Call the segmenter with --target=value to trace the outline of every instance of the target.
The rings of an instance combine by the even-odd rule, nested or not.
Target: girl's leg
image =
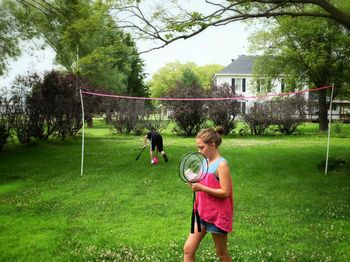
[[[154,156],[153,158],[153,152],[151,148],[150,153],[151,162],[153,165],[153,160]]]
[[[163,158],[165,161],[166,162],[168,162],[168,159],[164,151],[165,150],[161,151],[161,154]]]
[[[184,246],[184,262],[191,262],[195,261],[195,253],[201,241],[204,237],[206,234],[206,230],[203,226],[201,232],[198,232],[196,225],[195,227],[195,232],[192,234],[190,233],[186,242]]]
[[[229,254],[227,246],[227,234],[220,234],[212,233],[212,235],[215,245],[217,255],[220,259],[220,261],[227,262],[231,262],[232,260],[231,256]]]

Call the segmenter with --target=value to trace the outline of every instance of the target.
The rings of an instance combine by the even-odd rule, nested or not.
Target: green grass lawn
[[[190,219],[192,204],[192,193],[177,175],[178,160],[186,152],[195,150],[195,138],[177,137],[166,131],[164,137],[164,145],[169,158],[168,164],[161,160],[157,166],[150,166],[149,153],[145,151],[138,161],[134,161],[143,144],[143,137],[114,135],[102,122],[97,122],[95,128],[86,130],[84,175],[80,177],[81,141],[79,136],[62,142],[49,142],[30,147],[7,146],[0,156],[0,196],[1,214],[0,261],[182,261],[182,247],[190,229]],[[317,167],[325,158],[327,139],[325,134],[312,134],[316,126],[311,124],[302,127],[302,135],[291,136],[241,137],[234,135],[225,137],[220,152],[230,163],[234,185],[235,213],[234,232],[229,235],[229,249],[235,261],[350,261],[350,173],[348,167],[326,174]],[[332,136],[330,154],[334,158],[350,159],[350,134],[348,125],[343,125],[340,131]],[[201,245],[198,255],[198,261],[217,261],[211,237],[207,236]]]

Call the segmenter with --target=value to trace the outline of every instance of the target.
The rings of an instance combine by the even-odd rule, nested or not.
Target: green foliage
[[[73,75],[60,73],[56,71],[46,72],[42,79],[35,73],[27,76],[18,77],[15,81],[12,88],[12,98],[13,102],[12,109],[14,117],[14,123],[12,127],[15,131],[21,143],[26,144],[30,142],[31,138],[40,139],[47,139],[52,136],[63,140],[67,136],[74,136],[82,126],[80,97],[78,91],[80,84],[77,77]]]
[[[212,80],[215,74],[222,70],[224,67],[224,66],[216,64],[208,64],[210,65],[198,66],[193,69],[199,78],[201,82],[202,87],[206,90],[210,90],[212,86]]]
[[[20,28],[17,21],[13,15],[10,11],[12,6],[7,5],[5,1],[0,1],[0,40],[1,44],[0,53],[0,76],[6,72],[8,66],[7,61],[10,58],[15,58],[19,56],[21,52],[18,45],[20,38]]]
[[[257,62],[255,69],[256,73],[260,75],[267,75],[274,78],[283,75],[283,78],[288,82],[301,84],[310,83],[317,86],[326,85],[331,83],[335,83],[339,91],[349,79],[347,73],[349,70],[349,54],[350,37],[349,33],[336,23],[318,18],[300,18],[296,19],[284,17],[271,24],[266,28],[270,31],[262,31],[257,33],[251,37],[251,50],[262,52],[265,54]],[[290,86],[288,88],[296,88],[297,86]]]
[[[172,118],[173,118],[176,124],[174,130],[177,134],[189,136],[194,135],[199,132],[205,122],[206,118],[205,110],[204,105],[205,105],[204,101],[168,101],[167,104],[173,112]],[[199,98],[206,97],[205,91],[201,88],[199,79],[193,71],[189,69],[185,69],[182,76],[181,80],[177,84],[175,89],[170,91],[167,96],[171,97],[192,98]]]
[[[4,97],[0,96],[0,109],[1,107],[0,116],[0,152],[10,136],[11,136],[11,130],[13,125],[13,121],[11,111],[10,101]]]
[[[169,63],[167,64],[158,70],[152,77],[152,79],[150,83],[150,89],[151,97],[163,97],[165,93],[169,92],[170,91],[175,88],[176,84],[176,83],[180,78],[182,74],[183,68],[183,66],[179,63],[181,62],[175,61],[177,62]]]
[[[239,112],[240,111],[239,104],[236,100],[222,100],[218,101],[211,101],[207,103],[210,118],[213,122],[215,126],[220,126],[223,128],[224,134],[229,134],[235,127],[235,119]],[[215,97],[219,98],[226,97],[232,97],[237,94],[233,93],[231,87],[226,84],[221,86],[214,86],[211,91],[211,97]]]
[[[56,52],[56,62],[61,65],[69,72],[73,72],[78,73],[89,79],[91,83],[117,93],[140,94],[144,95],[146,92],[143,82],[144,77],[142,60],[138,56],[135,44],[128,33],[125,33],[118,28],[113,19],[110,12],[110,3],[107,1],[83,1],[79,0],[69,1],[57,1],[47,2],[42,0],[32,4],[27,1],[15,1],[20,3],[15,8],[16,17],[23,17],[20,23],[27,23],[37,36],[43,38],[47,44],[51,46]]]
[[[281,98],[271,101],[271,109],[270,111],[272,115],[272,124],[277,125],[278,131],[282,134],[288,135],[292,134],[296,131],[298,126],[302,124],[305,120],[306,102],[303,96],[299,95],[294,96]]]
[[[270,23],[264,30],[253,35],[251,48],[256,51],[263,52],[262,56],[255,65],[254,70],[257,76],[267,76],[273,78],[284,78],[286,85],[286,90],[300,89],[307,85],[314,87],[328,86],[334,83],[335,89],[335,96],[343,94],[349,88],[350,56],[350,36],[349,32],[336,22],[319,18],[301,18],[281,17]],[[330,91],[321,90],[318,97],[319,103],[319,110],[320,130],[327,131],[327,111],[326,92]]]
[[[138,135],[142,134],[144,130],[147,113],[145,106],[145,101],[141,100],[130,100],[132,101],[124,100],[119,100],[117,104],[112,115],[112,122],[117,132],[121,134],[128,134],[133,133],[134,135]]]
[[[251,133],[251,134],[258,135],[263,135],[268,127],[271,125],[271,119],[270,108],[266,103],[262,103],[256,102],[253,106],[249,108],[247,114],[243,114],[243,120],[249,128]]]
[[[310,18],[314,17],[323,19],[325,21],[331,21],[348,30],[350,29],[350,14],[348,0],[284,0],[269,1],[255,0],[233,0],[216,2],[208,1],[196,1],[192,2],[176,0],[166,1],[157,0],[152,2],[152,7],[146,4],[146,1],[114,1],[113,5],[120,15],[118,23],[127,28],[133,31],[139,36],[149,39],[159,40],[161,46],[167,45],[180,39],[186,39],[193,37],[202,32],[209,27],[213,28],[239,21],[255,20],[264,21],[262,18],[274,18],[278,19],[282,17],[297,18],[301,17]]]
[[[158,70],[152,77],[150,84],[150,89],[151,97],[162,97],[168,92],[175,88],[177,82],[180,81],[183,74],[185,70],[189,69],[193,71],[198,78],[200,84],[205,90],[209,90],[211,88],[213,75],[218,72],[224,68],[223,66],[215,64],[202,66],[197,66],[194,62],[189,62],[185,64],[182,64],[178,61],[167,64]]]

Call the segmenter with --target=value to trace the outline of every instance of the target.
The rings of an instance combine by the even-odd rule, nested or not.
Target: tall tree
[[[295,88],[308,84],[317,87],[334,84],[335,86],[335,96],[342,93],[342,91],[350,82],[350,78],[349,74],[350,70],[350,35],[349,31],[333,21],[316,18],[301,18],[295,19],[287,17],[277,18],[277,22],[269,23],[264,30],[251,37],[251,50],[263,53],[255,66],[255,71],[260,77],[261,75],[273,78],[284,75],[285,82],[289,84],[290,87]],[[326,98],[327,90],[320,90],[318,95],[320,130],[324,131],[327,130],[327,109],[328,107]]]
[[[131,91],[137,93],[145,93],[143,82],[144,77],[143,70],[143,63],[138,54],[135,44],[129,34],[118,29],[110,13],[110,6],[108,1],[76,0],[56,0],[52,1],[38,0],[34,1],[28,0],[5,0],[9,3],[17,2],[18,3],[12,10],[13,15],[17,17],[22,24],[29,24],[39,37],[43,38],[47,44],[51,46],[56,52],[56,62],[64,67],[68,72],[77,72],[79,66],[79,72],[84,76],[89,78],[95,85],[99,85],[119,93],[127,93]],[[77,63],[79,58],[79,65]]]

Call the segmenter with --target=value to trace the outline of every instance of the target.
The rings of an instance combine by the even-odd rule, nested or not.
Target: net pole
[[[81,107],[82,113],[82,141],[81,158],[81,176],[83,175],[84,159],[84,145],[85,137],[84,120],[84,107],[82,93],[81,88],[80,90]]]
[[[81,176],[83,176],[84,162],[84,152],[85,136],[84,119],[85,119],[84,112],[84,106],[82,92],[81,88],[79,88],[80,98],[81,104],[82,122],[82,137],[81,160],[81,171],[80,169]],[[76,61],[77,75],[77,79],[78,80],[79,68],[79,45],[77,45],[76,50]],[[77,80],[77,84],[78,84],[78,82]]]
[[[332,87],[331,91],[330,102],[329,110],[330,114],[328,126],[328,130],[327,147],[326,159],[325,168],[325,175],[327,174],[328,170],[328,162],[329,156],[330,138],[331,127],[332,113],[332,105],[333,99],[334,83],[332,83]]]

